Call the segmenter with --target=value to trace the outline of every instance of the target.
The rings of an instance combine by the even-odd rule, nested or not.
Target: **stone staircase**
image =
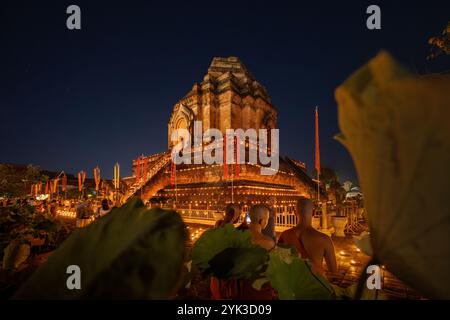
[[[288,164],[294,172],[306,182],[309,186],[315,190],[317,190],[317,183],[314,181],[308,175],[304,170],[302,165],[301,165],[295,161],[287,157],[281,157],[284,162]],[[321,193],[325,192],[321,188]]]
[[[135,182],[121,199],[122,203],[124,203],[130,199],[134,195],[152,179],[156,174],[170,162],[171,158],[171,153],[167,152],[161,155],[158,159],[154,161],[154,164],[150,168],[147,173],[144,173],[139,182]]]

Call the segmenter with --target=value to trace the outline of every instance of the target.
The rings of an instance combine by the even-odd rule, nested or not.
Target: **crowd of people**
[[[275,229],[275,213],[270,205],[261,204],[252,206],[249,211],[243,222],[236,227],[239,230],[249,230],[251,237],[253,243],[268,251],[272,250],[278,243],[288,245],[295,247],[302,258],[310,260],[313,272],[324,276],[327,269],[331,274],[337,272],[337,265],[334,247],[332,240],[329,236],[316,230],[312,227],[313,203],[308,199],[302,198],[298,200],[296,213],[298,216],[298,223],[295,227],[285,230],[278,238]],[[273,299],[275,295],[272,289],[269,285],[265,285],[260,291],[253,288],[250,281],[223,280],[212,277],[210,285],[211,293],[212,298],[217,300],[226,299]],[[240,207],[234,204],[229,204],[225,210],[224,218],[218,221],[214,227],[220,228],[230,223],[235,226],[238,222],[241,215]],[[324,261],[326,265],[325,270]]]
[[[14,199],[6,198],[0,201],[0,207],[19,206],[29,206],[34,208],[37,213],[45,214],[52,219],[56,219],[64,212],[73,212],[77,220],[84,219],[97,219],[107,214],[112,208],[111,202],[106,199],[100,201],[96,199],[84,200],[78,199],[62,200],[64,199],[38,200],[29,196],[28,198],[18,198]]]
[[[312,227],[313,204],[310,199],[302,198],[298,200],[296,213],[299,221],[296,226],[283,232],[278,237],[275,231],[276,213],[270,204],[260,204],[252,206],[240,224],[238,224],[242,215],[240,207],[236,204],[227,205],[222,219],[216,222],[215,228],[223,227],[227,224],[237,225],[236,230],[249,230],[254,243],[269,251],[278,243],[281,243],[294,246],[303,258],[309,259],[312,263],[314,271],[320,274],[324,274],[323,262],[325,261],[329,271],[334,272],[337,268],[333,243],[330,237]],[[36,212],[43,213],[56,220],[61,212],[74,212],[77,219],[97,219],[109,213],[114,206],[111,202],[106,199],[99,200],[95,199],[86,200],[74,199],[68,200],[56,199],[39,201],[33,198],[19,198],[15,199],[5,199],[0,202],[1,207],[17,205],[26,205],[35,207]]]
[[[61,206],[61,201],[53,200],[50,201],[46,200],[37,200],[33,198],[24,198],[8,199],[10,198],[0,201],[0,207],[19,206],[27,206],[34,207],[35,212],[39,213],[46,214],[53,219],[56,219],[58,216],[58,211]]]

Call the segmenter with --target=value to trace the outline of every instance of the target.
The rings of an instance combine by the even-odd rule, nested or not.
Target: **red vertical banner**
[[[235,156],[236,154],[235,161],[235,176],[238,177],[239,177],[240,171],[240,164],[239,160],[240,156],[240,149],[239,138],[237,135],[235,138]]]
[[[31,198],[33,196],[34,188],[35,185],[33,183],[31,186],[30,194]]]
[[[224,179],[228,179],[228,171],[227,154],[227,136],[225,133],[225,136],[223,140],[223,173]]]
[[[139,157],[136,161],[136,170],[135,175],[136,179],[136,183],[139,183],[141,170],[141,161]]]
[[[78,189],[80,193],[82,189],[81,178],[81,174],[82,173],[78,172]]]
[[[98,166],[95,168],[94,169],[94,175],[95,189],[98,194],[100,183],[100,170]]]
[[[66,191],[67,181],[67,176],[64,174],[62,177],[62,192],[65,192]]]
[[[316,107],[315,112],[315,167],[318,177],[320,174],[320,158],[319,139],[319,124],[318,107]]]
[[[175,180],[176,176],[175,178],[176,172],[176,165],[173,159],[171,162],[171,170],[170,183],[172,186],[175,185]]]
[[[148,173],[147,174],[148,168],[148,158],[145,158],[143,161],[143,180],[145,181],[147,179]]]
[[[80,193],[82,190],[85,179],[85,173],[82,169],[82,171],[78,173],[78,189]]]
[[[45,190],[44,194],[48,194],[49,192],[49,182],[47,181],[45,185]]]
[[[53,188],[53,193],[57,193],[58,187],[58,179],[54,179]]]
[[[38,192],[41,193],[42,191],[42,181],[40,181],[38,185]]]

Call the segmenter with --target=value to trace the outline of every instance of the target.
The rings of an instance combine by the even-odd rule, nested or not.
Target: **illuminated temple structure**
[[[255,79],[237,57],[228,58],[214,58],[201,83],[195,83],[190,91],[174,105],[168,125],[168,151],[158,154],[139,158],[133,161],[133,177],[129,179],[130,189],[124,197],[125,200],[133,194],[141,196],[144,201],[158,202],[165,206],[173,206],[186,215],[198,213],[212,219],[211,212],[223,209],[227,203],[233,202],[241,205],[244,211],[253,204],[272,201],[278,213],[289,215],[294,213],[296,200],[301,196],[309,197],[317,192],[317,184],[307,175],[304,163],[287,157],[279,157],[279,171],[274,175],[260,175],[261,164],[257,163],[253,164],[247,163],[239,165],[239,175],[235,174],[235,166],[229,165],[228,174],[224,175],[224,166],[217,164],[181,164],[172,169],[170,151],[175,143],[171,141],[173,131],[181,128],[186,129],[193,135],[194,121],[202,121],[203,132],[211,128],[218,128],[224,135],[226,129],[277,129],[277,111],[264,87]],[[246,155],[251,147],[259,148],[245,141]],[[193,154],[199,149],[192,149]],[[204,144],[199,148],[205,148]]]

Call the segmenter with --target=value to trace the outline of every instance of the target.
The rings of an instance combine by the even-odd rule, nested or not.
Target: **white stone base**
[[[340,237],[345,237],[345,232],[344,234],[345,227],[347,223],[347,217],[341,217],[335,216],[331,218],[332,224],[336,231],[335,236]]]

